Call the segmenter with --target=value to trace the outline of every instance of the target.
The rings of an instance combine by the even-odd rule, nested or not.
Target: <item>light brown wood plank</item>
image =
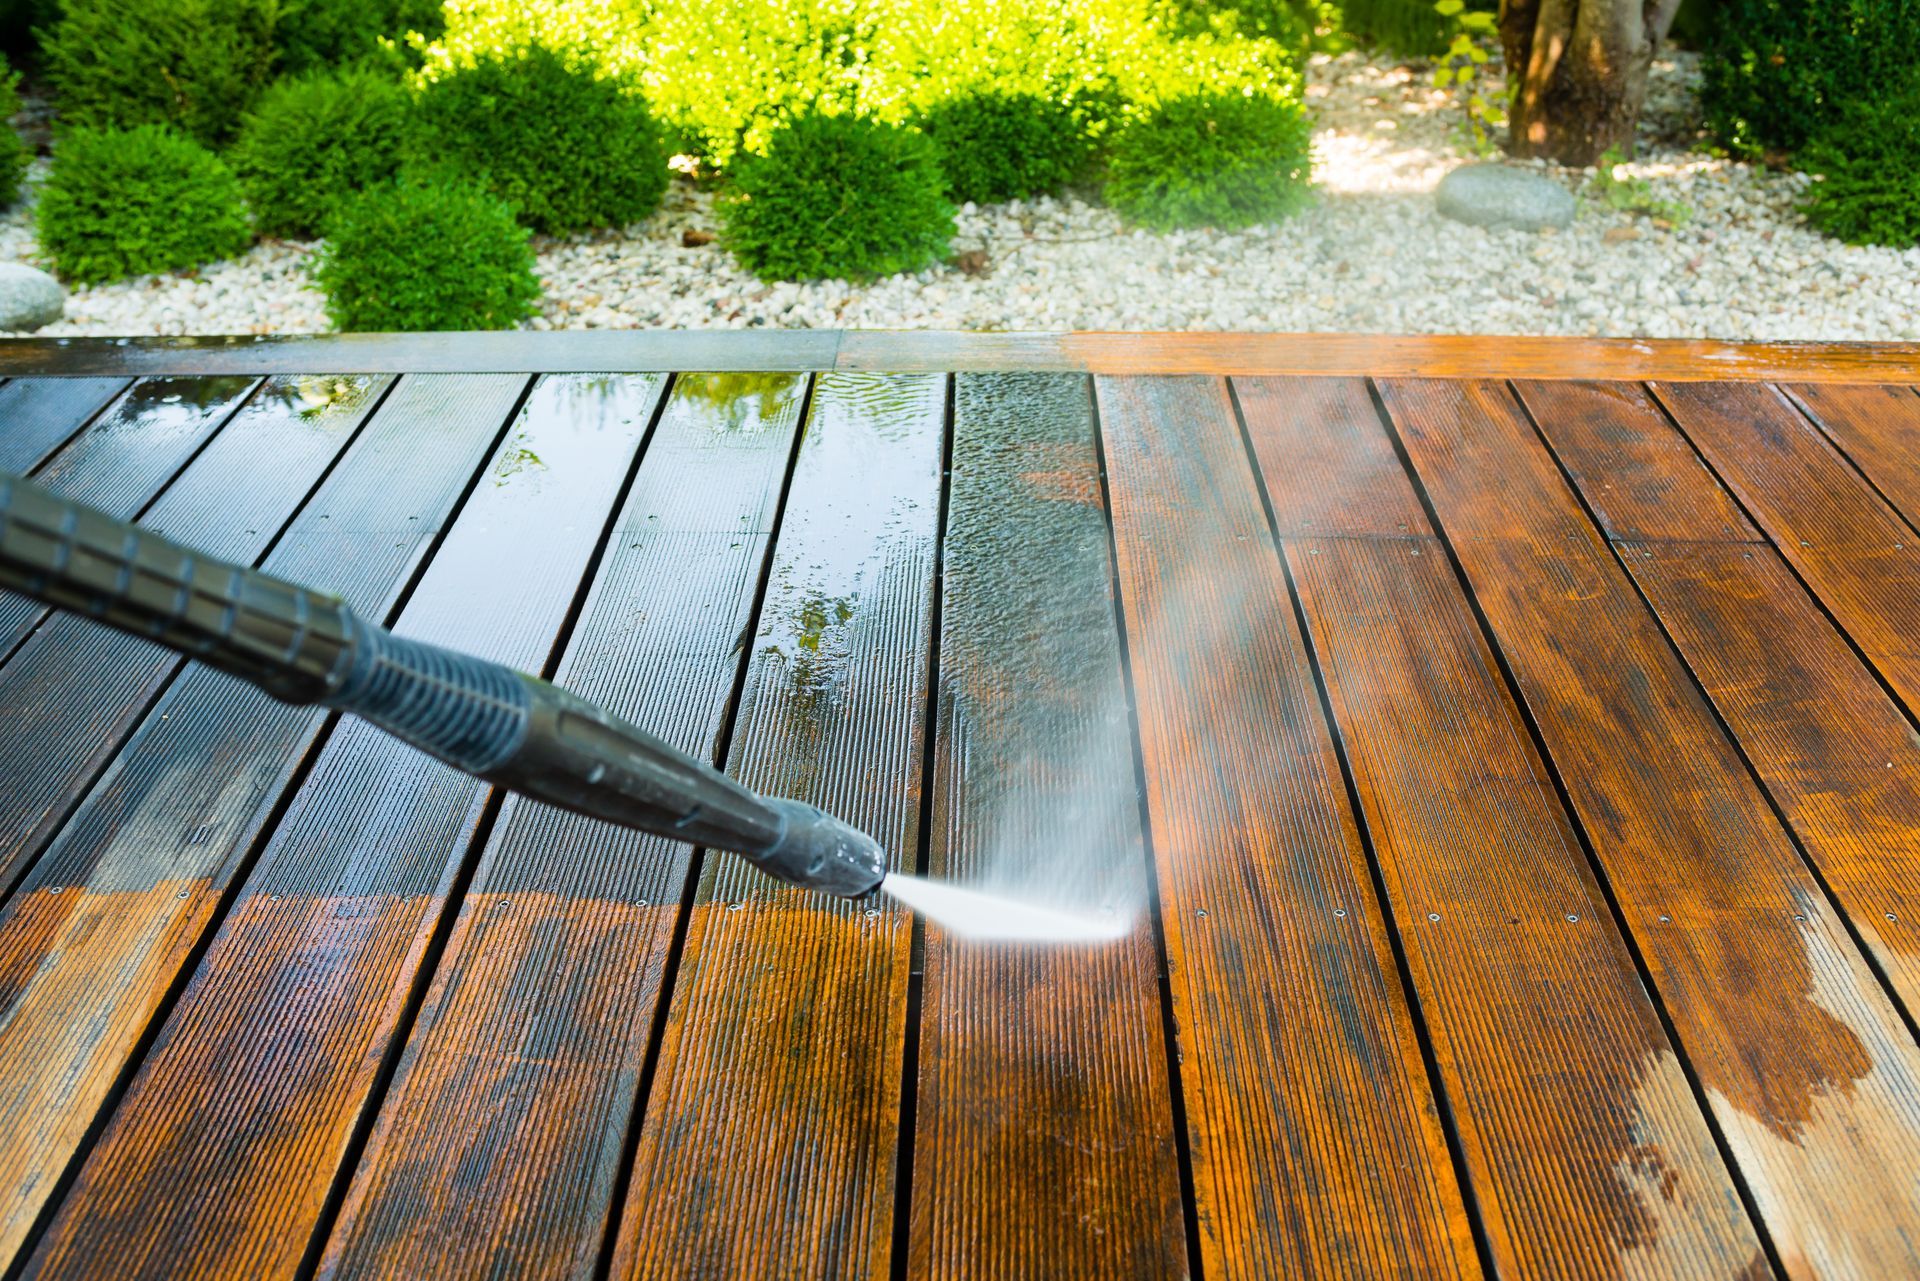
[[[1911,525],[1920,526],[1920,396],[1912,387],[1893,386],[1797,384],[1785,389],[1843,451]]]
[[[1681,1047],[1789,1273],[1796,1276],[1897,1275],[1920,1268],[1920,1185],[1920,1053],[1894,1008],[1627,578],[1590,524],[1510,392],[1503,385],[1425,380],[1382,385],[1391,415],[1521,688],[1669,1014]]]
[[[1099,378],[1097,386],[1126,633],[1138,709],[1177,1030],[1203,1265],[1209,1276],[1474,1275],[1480,1268],[1434,1099],[1290,599],[1224,383],[1208,378]]]

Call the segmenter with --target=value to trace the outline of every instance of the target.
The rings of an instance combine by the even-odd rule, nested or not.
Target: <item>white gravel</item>
[[[973,275],[951,267],[869,283],[762,284],[738,268],[719,245],[683,247],[684,231],[713,229],[710,192],[678,180],[655,217],[624,232],[542,243],[538,266],[547,292],[534,328],[707,327],[848,327],[1019,330],[1120,329],[1507,333],[1779,339],[1920,339],[1920,252],[1848,247],[1816,234],[1795,211],[1808,179],[1707,155],[1692,111],[1693,58],[1681,53],[1658,64],[1639,159],[1626,169],[1693,213],[1672,229],[1586,200],[1572,228],[1556,233],[1483,230],[1444,220],[1434,213],[1431,192],[1446,171],[1469,158],[1454,143],[1455,114],[1446,95],[1429,87],[1425,70],[1352,54],[1313,60],[1308,95],[1316,116],[1316,205],[1284,223],[1233,234],[1204,231],[1158,235],[1126,229],[1112,213],[1073,197],[962,210],[955,250],[985,250],[985,269]],[[105,335],[321,332],[329,326],[306,274],[314,245],[271,241],[228,263],[73,292],[65,319],[43,335]],[[0,257],[34,261],[29,197],[0,220]],[[1591,175],[1542,169],[1578,189]]]

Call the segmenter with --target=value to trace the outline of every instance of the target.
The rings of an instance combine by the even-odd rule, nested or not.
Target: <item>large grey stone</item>
[[[1532,230],[1567,227],[1576,213],[1576,198],[1561,184],[1540,175],[1499,164],[1474,164],[1455,169],[1444,177],[1436,193],[1437,210],[1448,218],[1480,226]]]
[[[19,263],[0,263],[0,331],[14,332],[31,331],[63,318],[66,292],[55,278],[47,273]]]

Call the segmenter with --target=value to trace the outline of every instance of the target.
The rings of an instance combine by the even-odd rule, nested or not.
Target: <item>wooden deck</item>
[[[965,880],[1023,832],[1035,864],[1086,840],[1151,908],[1124,943],[1090,950],[967,945],[883,902],[836,904],[767,882],[735,862],[498,796],[360,725],[285,706],[134,640],[0,596],[0,1266],[27,1277],[520,1276],[1897,1277],[1920,1271],[1920,348],[1288,337],[887,335],[846,333],[0,344],[0,466],[209,549],[339,593],[404,632],[549,674],[762,788],[815,801],[881,837],[899,868]]]

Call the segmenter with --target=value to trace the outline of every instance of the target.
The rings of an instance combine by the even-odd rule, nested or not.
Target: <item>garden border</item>
[[[1920,343],[1770,342],[1517,336],[1078,332],[1058,334],[859,330],[662,330],[320,335],[248,337],[0,339],[0,375],[201,374],[492,372],[790,371],[877,370],[896,371],[1022,370],[1130,374],[1230,374],[1559,379],[1774,380],[1870,383],[1920,382]]]

